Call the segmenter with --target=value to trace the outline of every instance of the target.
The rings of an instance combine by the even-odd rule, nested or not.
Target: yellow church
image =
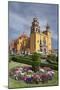
[[[33,19],[30,32],[30,36],[29,37],[25,34],[22,35],[15,40],[13,41],[12,42],[9,47],[10,51],[12,51],[18,53],[30,53],[37,52],[41,52],[45,54],[51,54],[52,46],[51,36],[50,27],[47,23],[45,30],[46,31],[41,32],[38,20],[37,18],[33,18]]]

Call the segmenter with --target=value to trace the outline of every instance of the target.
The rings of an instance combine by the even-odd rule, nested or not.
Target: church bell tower
[[[31,53],[35,52],[40,51],[40,28],[39,23],[37,18],[33,18],[32,26],[31,27],[30,40],[30,49]]]
[[[48,54],[51,54],[52,46],[51,36],[50,27],[47,23],[46,27],[46,31],[47,39],[47,44]]]

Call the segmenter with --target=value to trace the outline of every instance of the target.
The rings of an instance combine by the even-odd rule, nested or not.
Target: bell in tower
[[[40,32],[40,28],[39,23],[37,18],[33,18],[33,20],[31,28],[31,33],[36,32]]]

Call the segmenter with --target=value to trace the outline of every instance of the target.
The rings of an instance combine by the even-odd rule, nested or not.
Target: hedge
[[[58,63],[59,62],[55,62],[49,59],[49,61],[47,58],[47,62],[51,63],[52,64],[57,65]]]
[[[13,61],[26,64],[31,65],[32,63],[32,62],[29,58],[29,60],[25,58],[19,57],[21,58],[13,57],[12,56],[12,61]]]
[[[49,64],[41,63],[40,66],[43,67],[49,67],[55,70],[58,70],[58,65]]]
[[[48,66],[55,70],[58,70],[58,65],[57,65],[50,63],[46,64],[48,63],[42,63],[38,61],[35,61],[35,64],[33,60],[32,62],[32,60],[29,56],[29,59],[28,57],[20,56],[10,56],[10,58],[8,59],[11,59],[13,61],[26,64],[31,65],[37,65],[35,66],[40,65],[42,67],[46,66],[47,68]],[[9,60],[9,61],[10,61],[11,60]]]

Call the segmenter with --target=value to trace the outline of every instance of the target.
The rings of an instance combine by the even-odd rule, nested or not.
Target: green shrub
[[[35,52],[35,53],[32,54],[32,67],[35,72],[38,70],[39,70],[40,62],[40,55],[39,54]]]
[[[36,52],[32,54],[32,61],[38,61],[39,59],[39,54],[37,54]]]
[[[50,64],[40,63],[40,66],[43,67],[49,67],[55,70],[58,70],[58,65],[54,65],[49,63]]]
[[[47,62],[51,63],[52,64],[57,65],[58,63],[58,56],[52,55],[48,55],[47,58]]]
[[[32,65],[33,68],[36,67],[38,68],[39,66],[44,67],[44,66],[49,67],[50,67],[55,70],[58,70],[58,64],[55,64],[55,61],[53,64],[50,59],[46,61],[48,61],[48,63],[41,63],[40,60],[41,59],[39,54],[35,53],[33,55],[29,56],[18,56],[10,55],[9,58],[9,62],[12,60],[13,61],[26,64],[31,65]]]
[[[12,61],[13,61],[26,64],[31,65],[32,63],[33,62],[29,59],[28,59],[21,57],[14,57],[16,56],[12,57]]]

